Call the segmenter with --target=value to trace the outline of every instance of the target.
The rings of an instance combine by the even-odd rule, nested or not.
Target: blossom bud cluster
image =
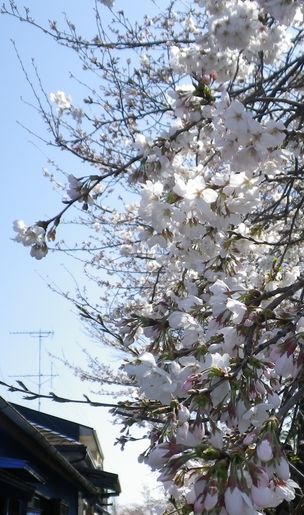
[[[84,203],[88,205],[93,205],[94,201],[102,192],[102,185],[97,181],[96,185],[96,178],[94,186],[94,181],[90,178],[86,180],[76,178],[74,175],[70,174],[68,177],[68,183],[67,194],[72,201],[86,202]]]
[[[30,255],[38,260],[39,260],[45,257],[48,251],[48,248],[46,244],[45,237],[46,236],[45,229],[38,223],[29,227],[26,226],[22,220],[15,221],[13,226],[14,230],[17,234],[14,240],[21,243],[27,247],[31,247]]]
[[[272,415],[280,413],[282,380],[299,377],[304,362],[295,327],[281,334],[275,326],[276,305],[267,300],[269,291],[291,284],[298,279],[299,267],[292,276],[289,266],[277,272],[275,281],[265,274],[270,258],[267,246],[254,244],[249,218],[265,202],[264,185],[269,177],[275,178],[293,157],[285,147],[286,131],[283,121],[274,117],[259,118],[241,99],[232,98],[226,81],[237,75],[239,81],[249,74],[262,49],[265,62],[274,65],[291,46],[290,34],[283,25],[302,18],[303,5],[295,1],[291,13],[286,11],[284,2],[231,1],[227,2],[197,2],[209,11],[209,21],[206,35],[195,32],[196,44],[171,49],[171,64],[176,73],[213,77],[199,83],[183,84],[170,94],[169,101],[174,113],[174,125],[179,134],[170,140],[170,152],[161,151],[143,136],[137,136],[135,146],[140,144],[151,170],[143,184],[138,214],[145,227],[138,232],[143,247],[156,254],[166,292],[161,313],[157,303],[141,306],[136,316],[149,308],[149,321],[142,325],[123,325],[122,336],[129,345],[143,333],[148,347],[135,359],[124,366],[124,370],[137,386],[139,398],[157,401],[172,413],[158,442],[151,436],[151,446],[145,457],[146,463],[159,472],[159,479],[172,496],[196,514],[255,514],[295,498],[296,483],[290,478],[289,465],[276,432],[271,425]],[[259,237],[272,242],[275,232],[265,230]],[[176,287],[184,270],[182,289]],[[267,23],[267,16],[274,16],[274,23]],[[157,163],[157,175],[153,174],[153,163]],[[200,125],[200,132],[196,132],[195,121]],[[164,138],[173,133],[170,128]],[[213,89],[214,97],[206,87]]]
[[[303,7],[300,2],[293,2],[292,8],[290,2],[268,1],[230,0],[225,2],[217,1],[211,1],[201,2],[209,12],[209,26],[206,34],[196,34],[197,44],[184,50],[177,47],[172,48],[172,66],[179,71],[201,73],[202,68],[206,74],[212,70],[216,70],[219,80],[224,81],[232,79],[237,70],[239,77],[244,77],[250,73],[252,62],[256,59],[258,52],[263,51],[265,62],[272,63],[291,47],[291,38],[282,25],[266,26],[262,19],[262,13],[271,13],[279,22],[288,24],[293,22],[296,17],[300,23],[303,16]],[[264,10],[261,13],[261,6]]]
[[[55,103],[57,107],[60,112],[64,111],[65,109],[69,109],[71,106],[72,101],[70,96],[65,93],[66,92],[60,91],[55,92],[57,93],[50,93],[50,98],[51,102]]]
[[[59,116],[61,116],[65,113],[70,113],[73,119],[81,124],[84,113],[81,109],[73,106],[71,96],[66,94],[65,92],[59,90],[55,93],[50,93],[49,97],[50,101],[56,105]]]

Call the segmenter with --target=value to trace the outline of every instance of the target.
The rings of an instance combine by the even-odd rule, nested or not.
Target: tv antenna
[[[39,393],[38,402],[38,412],[41,408],[41,401],[40,394],[41,396],[42,378],[47,377],[52,379],[58,374],[53,374],[52,369],[52,364],[51,367],[51,374],[42,374],[42,340],[49,337],[54,335],[54,331],[48,331],[39,329],[38,331],[18,331],[10,332],[10,334],[21,335],[27,335],[38,339],[38,346],[39,352],[38,350],[39,355],[38,360],[38,374],[31,374],[15,376],[13,377],[38,377],[38,395]]]

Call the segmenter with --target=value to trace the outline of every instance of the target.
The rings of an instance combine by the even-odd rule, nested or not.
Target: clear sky
[[[33,98],[18,61],[10,39],[14,40],[26,69],[32,74],[31,59],[34,58],[46,90],[50,93],[62,89],[76,98],[81,94],[76,84],[69,79],[69,72],[79,73],[80,65],[72,51],[59,47],[43,34],[31,27],[7,16],[0,16],[2,77],[0,98],[2,118],[1,135],[1,229],[0,233],[2,274],[0,304],[1,315],[0,336],[1,347],[0,380],[15,382],[15,376],[38,374],[38,338],[10,332],[54,331],[54,336],[44,339],[42,345],[42,374],[51,374],[51,362],[49,353],[66,358],[71,362],[85,364],[82,347],[109,363],[117,358],[90,340],[77,317],[72,306],[48,288],[47,283],[52,282],[72,292],[75,285],[72,276],[80,278],[81,266],[59,253],[49,255],[47,259],[38,262],[29,256],[29,250],[11,240],[13,234],[12,221],[21,218],[28,224],[55,214],[60,206],[60,199],[42,172],[43,167],[48,166],[48,159],[53,159],[69,173],[75,173],[75,163],[69,157],[46,146],[17,123],[24,125],[38,135],[45,130],[38,114],[23,101],[33,103]],[[114,443],[120,428],[112,425],[105,409],[56,404],[49,401],[43,401],[41,409],[46,412],[93,426],[97,431],[106,457],[105,469],[119,474],[123,491],[119,504],[140,502],[142,485],[151,484],[152,490],[157,487],[149,468],[137,463],[137,456],[147,444],[130,444],[123,453]],[[28,0],[34,18],[44,23],[49,19],[60,19],[64,10],[86,36],[94,34],[91,8],[95,1],[54,0],[45,3],[40,0]],[[59,394],[81,398],[82,392],[90,392],[90,386],[80,382],[55,359],[53,372],[59,375],[53,379],[52,389]],[[115,5],[132,15],[153,12],[153,5],[147,0],[118,0]],[[37,402],[28,403],[16,394],[11,394],[1,387],[0,395],[11,401],[37,408]],[[21,378],[30,388],[37,389],[37,377]],[[43,390],[47,392],[52,388],[49,381],[45,376]],[[107,9],[102,7],[106,21]],[[24,3],[17,0],[17,6]]]

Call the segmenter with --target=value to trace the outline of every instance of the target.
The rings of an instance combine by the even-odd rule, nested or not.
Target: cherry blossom
[[[236,486],[234,487],[228,487],[225,493],[225,505],[228,515],[243,515],[241,514],[252,515],[258,512],[254,508],[252,503],[248,495]]]
[[[16,233],[15,241],[22,243],[25,246],[30,246],[31,250],[30,252],[31,256],[39,260],[45,257],[48,252],[48,248],[45,241],[46,232],[44,227],[38,223],[35,225],[28,227],[25,224],[22,220],[15,220],[13,227]]]
[[[55,93],[50,93],[50,100],[57,105],[59,111],[61,112],[71,107],[71,97],[64,92],[62,91],[58,91]]]
[[[267,462],[271,460],[273,457],[272,447],[271,446],[269,441],[265,439],[260,442],[257,447],[257,455],[259,459],[263,462]]]
[[[126,440],[133,424],[145,425],[148,446],[139,459],[147,463],[184,513],[233,515],[260,514],[286,500],[293,507],[301,471],[294,475],[299,449],[297,422],[303,395],[301,384],[304,363],[303,258],[303,141],[302,118],[303,94],[303,2],[276,0],[196,0],[187,12],[173,11],[145,21],[138,33],[113,32],[118,40],[84,42],[81,56],[101,73],[108,60],[108,51],[135,50],[134,64],[130,56],[128,77],[116,58],[105,68],[100,87],[103,94],[84,101],[100,109],[94,118],[84,116],[85,108],[72,105],[71,97],[60,91],[49,96],[58,108],[56,122],[61,129],[56,144],[79,156],[95,173],[81,177],[69,175],[63,210],[56,216],[28,227],[21,221],[15,222],[16,241],[31,248],[31,255],[40,260],[47,252],[46,239],[55,239],[55,230],[68,209],[80,202],[94,232],[86,249],[92,257],[86,268],[92,267],[103,296],[102,314],[88,302],[81,306],[82,316],[100,329],[101,339],[123,353],[124,361],[117,376],[107,375],[107,383],[126,384],[133,390],[129,398],[119,402],[114,413],[126,419]],[[113,1],[100,2],[112,9]],[[121,26],[128,26],[120,12]],[[92,57],[95,43],[99,56]],[[84,127],[92,121],[91,132]],[[73,120],[76,128],[69,133]]]

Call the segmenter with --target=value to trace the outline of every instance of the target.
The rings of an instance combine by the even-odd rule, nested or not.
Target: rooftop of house
[[[57,446],[72,445],[83,444],[89,451],[91,456],[95,463],[95,467],[102,468],[104,457],[103,453],[96,431],[92,428],[83,424],[74,422],[55,416],[51,415],[26,407],[11,403],[12,406],[37,428],[52,445]]]
[[[0,425],[12,431],[16,427],[25,446],[34,444],[36,454],[50,465],[59,467],[75,481],[83,491],[87,492],[91,495],[106,497],[120,494],[120,487],[119,480],[117,475],[102,470],[103,455],[99,441],[95,430],[88,426],[50,415],[32,409],[8,402],[0,397]],[[34,475],[35,468],[34,464],[21,460],[14,460],[0,456],[0,472],[5,474],[9,470],[20,476],[20,474]]]
[[[31,422],[34,427],[53,445],[57,447],[58,446],[79,446],[83,445],[79,441],[57,432],[38,424]]]

